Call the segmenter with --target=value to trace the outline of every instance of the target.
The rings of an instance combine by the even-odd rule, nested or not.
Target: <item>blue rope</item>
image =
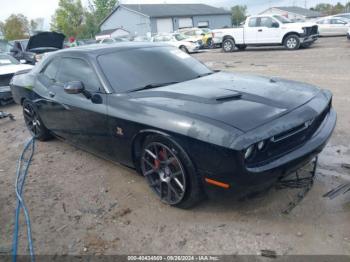
[[[31,261],[35,262],[34,250],[33,246],[31,230],[31,225],[28,210],[22,197],[22,194],[25,182],[26,176],[27,176],[29,167],[33,157],[35,146],[35,138],[33,137],[26,142],[25,146],[17,162],[16,177],[15,189],[17,200],[16,208],[15,213],[15,221],[13,238],[12,251],[12,261],[16,262],[17,258],[18,241],[19,223],[19,217],[21,208],[23,208],[26,223],[27,227],[27,235],[29,252],[30,252]],[[26,151],[31,150],[29,156],[27,160],[25,159]]]

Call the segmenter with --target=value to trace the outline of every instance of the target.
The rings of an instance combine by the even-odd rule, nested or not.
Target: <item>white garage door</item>
[[[157,32],[160,33],[168,33],[173,32],[173,23],[171,18],[159,18],[161,19],[157,19]]]
[[[193,27],[193,23],[192,18],[188,17],[184,18],[179,18],[178,23],[179,21],[179,28],[184,28]]]

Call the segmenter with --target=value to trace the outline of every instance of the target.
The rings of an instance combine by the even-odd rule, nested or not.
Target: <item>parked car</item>
[[[345,19],[336,17],[326,17],[318,20],[316,22],[318,26],[320,36],[335,36],[346,35],[350,26],[349,20]]]
[[[12,102],[12,96],[9,83],[15,73],[19,71],[31,69],[32,65],[19,64],[21,63],[13,57],[9,55],[4,53],[0,53],[0,105],[3,105]]]
[[[154,42],[165,42],[178,48],[184,52],[187,53],[192,53],[197,52],[200,48],[200,44],[198,41],[194,42],[195,41],[190,41],[184,36],[178,33],[174,33],[176,34],[160,34],[153,37],[152,40]]]
[[[26,50],[28,43],[29,40],[27,39],[22,39],[20,40],[14,40],[9,42],[11,46],[10,53],[11,55],[19,61],[22,60],[24,60],[23,54],[27,51]]]
[[[179,29],[177,32],[184,36],[190,41],[194,42],[198,42],[200,44],[201,48],[205,47],[206,48],[211,48],[213,45],[212,39],[213,39],[212,31],[210,29],[206,28],[182,28],[184,29]]]
[[[98,43],[103,44],[109,44],[121,42],[127,42],[131,40],[127,37],[115,37],[113,38],[105,38],[98,41]]]
[[[132,41],[137,42],[148,42],[152,41],[152,38],[144,35],[142,36],[135,36],[132,40]]]
[[[350,41],[350,28],[349,26],[347,34],[347,37]]]
[[[304,23],[295,23],[280,15],[261,15],[257,16],[252,16],[247,18],[243,27],[215,30],[213,39],[215,44],[222,43],[223,52],[231,52],[236,48],[243,51],[248,46],[259,46],[280,45],[284,45],[287,49],[292,50],[298,49],[301,47],[310,47],[318,38],[318,28],[316,24],[312,22]]]
[[[42,32],[35,35],[31,36],[29,40],[17,40],[13,41],[13,47],[10,53],[18,60],[24,60],[28,63],[33,65],[41,59],[44,53],[56,51],[63,48],[63,46],[65,35],[60,33],[52,32]]]
[[[10,54],[10,52],[13,47],[13,45],[7,41],[5,40],[0,40],[0,53],[5,53]]]
[[[187,208],[202,200],[203,192],[242,194],[271,186],[280,178],[301,167],[312,159],[323,149],[331,135],[336,123],[336,114],[332,106],[332,93],[307,84],[283,79],[224,72],[214,72],[192,57],[164,43],[131,43],[99,45],[64,50],[52,53],[29,73],[15,74],[11,86],[15,101],[22,105],[25,123],[33,136],[40,140],[47,140],[53,135],[103,157],[136,169],[145,177],[150,187],[163,202],[176,207]]]

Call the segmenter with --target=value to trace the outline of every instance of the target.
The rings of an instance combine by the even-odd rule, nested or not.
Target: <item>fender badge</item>
[[[123,136],[124,135],[123,130],[122,128],[118,127],[116,129],[116,134],[119,136]]]

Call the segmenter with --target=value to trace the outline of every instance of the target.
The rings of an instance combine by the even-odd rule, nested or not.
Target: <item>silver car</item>
[[[346,35],[350,26],[350,21],[345,18],[335,17],[326,17],[318,20],[316,22],[318,26],[320,36],[331,36],[342,35]]]

